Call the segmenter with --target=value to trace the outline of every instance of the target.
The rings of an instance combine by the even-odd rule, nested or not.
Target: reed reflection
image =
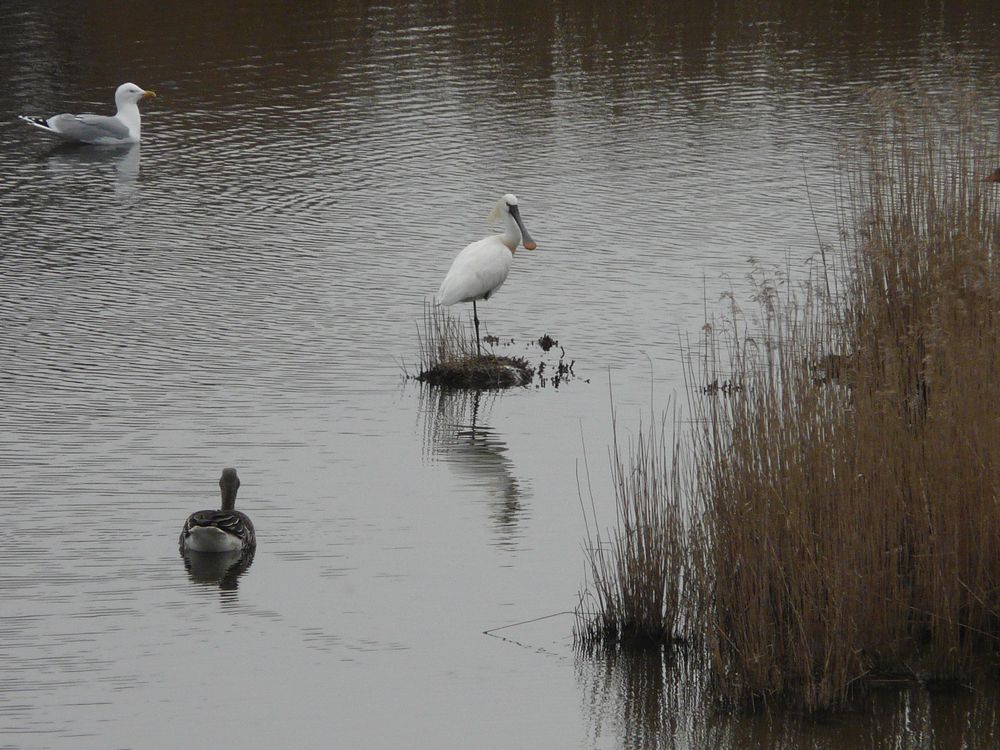
[[[180,547],[180,554],[191,582],[207,586],[216,585],[223,591],[237,591],[239,578],[247,572],[253,563],[255,549],[239,550],[224,552],[197,552]]]
[[[681,654],[672,656],[667,650],[658,648],[626,653],[612,649],[579,652],[576,664],[577,676],[584,694],[584,711],[594,743],[613,738],[626,750],[704,747],[732,750],[762,747],[784,750],[853,750],[860,747],[887,750],[902,748],[960,747],[976,748],[993,746],[1000,730],[1000,718],[995,709],[1000,693],[995,684],[950,687],[945,691],[891,684],[860,697],[854,711],[812,719],[774,709],[754,714],[728,712],[714,697],[710,685],[695,660]]]
[[[695,694],[698,686],[683,661],[674,658],[664,648],[652,648],[635,652],[611,650],[588,650],[578,655],[576,671],[585,695],[585,713],[591,725],[590,730],[594,739],[618,737],[622,747],[636,750],[681,747],[719,747],[712,742],[688,745],[694,725],[705,725]],[[709,732],[700,739],[710,740]]]
[[[520,535],[520,524],[525,514],[524,499],[529,496],[522,482],[515,474],[515,467],[506,454],[507,446],[498,433],[485,423],[499,394],[492,392],[423,387],[421,391],[421,411],[424,421],[424,444],[425,458],[444,461],[453,467],[467,485],[484,493],[489,500],[490,516],[501,547],[513,546]]]

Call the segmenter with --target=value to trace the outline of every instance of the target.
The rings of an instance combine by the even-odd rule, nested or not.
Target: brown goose
[[[191,514],[185,523],[181,533],[179,543],[182,548],[197,552],[225,552],[237,550],[253,550],[256,545],[254,525],[247,515],[235,510],[235,501],[240,482],[235,468],[225,468],[219,481],[222,498],[221,510],[202,510]]]

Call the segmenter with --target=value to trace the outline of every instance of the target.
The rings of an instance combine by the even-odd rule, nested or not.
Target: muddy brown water
[[[433,747],[437,748],[930,747],[992,737],[994,703],[979,693],[941,696],[915,692],[874,698],[866,710],[823,723],[715,715],[697,679],[652,658],[618,660],[575,653],[569,615],[583,581],[583,519],[576,483],[586,457],[598,515],[613,520],[607,472],[611,390],[625,431],[683,389],[679,341],[696,333],[725,291],[745,299],[752,262],[805,274],[816,263],[818,240],[838,244],[834,165],[841,145],[863,130],[869,86],[920,86],[933,94],[962,83],[992,98],[1000,54],[993,3],[788,2],[629,4],[551,2],[471,3],[105,3],[5,1],[0,11],[0,388],[0,747]],[[537,338],[551,333],[574,362],[576,378],[560,387],[477,395],[435,392],[402,380],[400,363],[418,362],[416,325],[457,250],[489,232],[485,219],[498,195],[515,191],[538,250],[518,252],[507,284],[479,310],[487,331],[507,343],[500,353],[541,359]],[[175,543],[185,515],[218,501],[217,476],[231,464],[243,478],[237,506],[254,518],[260,543],[252,566],[231,573],[184,564]],[[14,115],[109,110],[114,86],[128,79],[159,93],[143,106],[143,143],[130,149],[56,149]]]

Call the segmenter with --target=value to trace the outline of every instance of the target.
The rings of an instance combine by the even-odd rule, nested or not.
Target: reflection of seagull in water
[[[135,193],[140,172],[141,145],[136,143],[104,148],[93,148],[74,143],[62,143],[52,148],[40,158],[44,160],[49,171],[59,178],[67,177],[83,179],[88,186],[97,184],[96,178],[109,171],[103,167],[110,165],[114,167],[115,191],[119,197],[130,198]]]
[[[89,114],[59,114],[48,118],[20,115],[19,118],[31,125],[49,134],[71,142],[101,145],[136,143],[140,142],[141,128],[141,117],[137,102],[146,97],[156,97],[154,92],[145,90],[132,83],[124,83],[118,87],[115,93],[116,114],[112,116]]]
[[[523,499],[525,492],[514,472],[514,465],[506,454],[507,446],[490,427],[478,424],[482,392],[454,391],[433,389],[429,392],[436,398],[436,409],[428,409],[428,428],[424,434],[434,454],[447,461],[469,479],[472,485],[485,489],[494,500],[492,516],[505,544],[511,543],[518,536],[518,523],[524,514]],[[497,398],[495,394],[486,398]]]

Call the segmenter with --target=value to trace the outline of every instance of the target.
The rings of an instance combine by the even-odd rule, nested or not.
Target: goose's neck
[[[222,488],[222,502],[221,509],[227,511],[231,511],[235,509],[235,504],[237,493],[237,488],[231,486]]]
[[[139,140],[141,128],[141,123],[140,112],[136,102],[126,102],[118,105],[116,116],[128,129],[131,137],[136,140]]]

